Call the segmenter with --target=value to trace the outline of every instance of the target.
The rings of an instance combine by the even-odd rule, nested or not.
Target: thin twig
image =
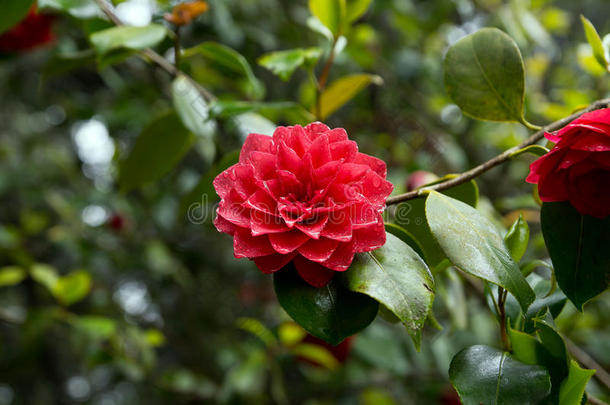
[[[149,48],[142,51],[139,53],[156,64],[170,75],[175,77],[179,75],[182,75],[188,79],[192,84],[208,102],[216,100],[215,96],[189,76],[180,71],[177,67],[172,64],[165,58],[153,50]],[[107,17],[116,25],[123,25],[120,20],[106,2],[105,0],[95,0],[97,4]]]
[[[328,79],[329,73],[335,58],[335,50],[337,43],[338,37],[335,36],[331,45],[331,48],[329,56],[325,63],[316,86],[316,119],[322,119],[321,114],[321,96],[326,86]]]
[[[606,402],[601,400],[602,399],[597,398],[589,393],[587,391],[587,403],[595,405],[610,405]]]
[[[610,390],[610,373],[603,368],[599,363],[586,352],[565,336],[563,336],[569,351],[579,363],[588,368],[597,370],[594,377],[608,389]]]
[[[545,132],[552,132],[558,130],[585,113],[595,110],[608,107],[610,104],[610,99],[603,99],[594,102],[586,108],[569,116],[554,122],[546,126],[541,130],[535,133],[525,141],[519,145],[505,151],[484,163],[453,178],[447,181],[392,197],[388,198],[386,202],[388,206],[419,197],[432,190],[439,191],[445,190],[464,183],[473,179],[493,168],[511,159],[514,152],[536,143],[544,137]]]

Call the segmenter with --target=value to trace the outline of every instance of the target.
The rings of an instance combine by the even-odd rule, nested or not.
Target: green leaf
[[[309,0],[309,6],[311,13],[321,21],[324,26],[325,26],[337,37],[343,32],[346,15],[346,0]]]
[[[493,283],[504,288],[513,294],[517,299],[524,311],[535,300],[535,294],[522,275],[518,266],[511,257],[495,225],[475,209],[464,203],[434,191],[427,196],[426,207],[426,215],[430,229],[441,247],[452,263],[465,272]]]
[[[90,37],[90,41],[98,54],[103,56],[111,51],[119,49],[140,50],[152,47],[161,42],[167,36],[167,30],[164,26],[156,24],[140,27],[136,26],[117,26],[93,33]]]
[[[291,123],[305,125],[315,120],[315,116],[299,104],[292,102],[259,102],[237,101],[229,101],[219,100],[210,104],[211,112],[213,117],[226,119],[248,112],[256,112],[273,121],[277,122],[284,118]]]
[[[446,256],[434,237],[426,220],[425,209],[426,197],[421,197],[398,204],[394,213],[394,221],[412,235],[421,246],[424,253],[423,257],[431,268],[438,266],[444,260],[446,260]],[[476,207],[479,193],[477,184],[473,181],[470,181],[441,192],[446,195]],[[426,186],[432,185],[452,177],[453,176],[446,176]]]
[[[154,120],[142,131],[129,155],[120,165],[120,171],[119,184],[123,190],[129,190],[146,183],[159,179],[173,168],[181,160],[191,147],[194,140],[193,134],[184,127],[179,117],[173,111],[169,111]]]
[[[581,405],[586,386],[590,378],[595,374],[596,370],[583,369],[572,359],[570,363],[569,373],[567,379],[561,384],[559,396],[559,405]]]
[[[23,268],[16,266],[9,266],[0,268],[0,287],[11,286],[18,284],[27,276],[27,272]]]
[[[582,15],[580,16],[586,36],[587,40],[592,48],[593,54],[596,59],[603,69],[608,69],[608,62],[606,59],[604,47],[601,39],[593,24],[585,17]]]
[[[326,287],[316,288],[308,285],[298,274],[291,263],[290,264],[274,274],[274,286],[279,303],[290,316],[308,332],[332,345],[336,345],[346,338],[360,331],[370,324],[378,313],[378,303],[366,295],[353,292],[347,289],[338,282],[336,276]]]
[[[208,121],[210,113],[208,104],[203,97],[190,80],[190,79],[183,75],[179,75],[172,83],[171,89],[173,102],[177,113],[185,127],[194,134],[206,138],[212,138],[215,130],[214,124]]]
[[[372,2],[372,0],[346,0],[346,10],[347,20],[350,24],[355,21],[364,15]]]
[[[549,152],[549,149],[545,147],[540,145],[534,144],[520,149],[512,153],[511,153],[510,157],[513,158],[521,155],[527,153],[529,153],[539,157],[544,155]]]
[[[58,281],[59,277],[56,270],[52,267],[46,264],[34,264],[30,270],[30,274],[32,278],[37,282],[45,286],[49,291],[53,291]]]
[[[277,345],[277,340],[271,331],[264,325],[258,320],[254,318],[247,318],[243,317],[238,319],[236,323],[237,327],[245,331],[250,333],[258,338],[268,347]]]
[[[246,58],[233,49],[222,44],[214,42],[205,42],[196,46],[183,51],[183,57],[188,58],[200,55],[213,64],[218,70],[224,74],[231,74],[245,79],[247,83],[248,91],[253,97],[259,99],[264,96],[265,90],[263,83],[256,78]]]
[[[380,248],[370,252],[356,254],[350,269],[343,275],[348,289],[368,295],[382,304],[400,319],[413,339],[417,348],[419,348],[421,339],[421,331],[432,306],[434,298],[434,281],[432,275],[424,262],[411,247],[392,234],[387,234],[386,244]]]
[[[320,97],[321,114],[319,118],[324,120],[352,99],[358,93],[372,83],[379,85],[383,84],[383,79],[379,76],[368,74],[353,74],[339,79],[330,84],[327,89],[323,91]]]
[[[549,374],[543,367],[534,365],[527,365],[515,359],[509,354],[488,346],[479,345],[469,347],[459,352],[452,360],[449,371],[450,380],[457,391],[464,405],[476,405],[485,404],[520,405],[537,404],[550,393],[551,385]]]
[[[530,232],[527,222],[523,218],[522,213],[517,220],[512,224],[504,238],[504,240],[512,258],[515,262],[519,262],[525,253],[528,245]]]
[[[63,12],[79,19],[86,19],[96,17],[102,17],[103,13],[99,8],[94,0],[38,0],[38,7],[42,10],[50,10]]]
[[[1,34],[11,29],[25,18],[35,0],[0,0],[0,10],[3,10],[0,14],[0,34]]]
[[[385,231],[395,236],[408,245],[421,257],[425,257],[423,252],[423,248],[420,243],[416,240],[414,236],[401,226],[391,223],[385,223]]]
[[[610,279],[610,223],[610,217],[599,219],[589,216],[582,215],[568,202],[555,202],[553,203],[543,203],[541,214],[541,224],[543,236],[553,264],[558,285],[579,310],[589,300],[606,290]]]
[[[544,343],[549,341],[549,334],[553,333],[561,340],[558,334],[544,323],[539,325],[547,329],[542,329],[539,333],[547,339],[541,342],[537,337],[508,327],[508,333],[510,338],[513,354],[516,359],[526,364],[544,366],[549,373],[551,378],[551,403],[556,403],[559,395],[559,386],[568,374],[568,361],[565,349],[561,350],[549,350]]]
[[[523,61],[519,49],[513,40],[505,33],[495,28],[485,28],[463,38],[450,47],[446,55],[444,64],[445,70],[445,83],[448,93],[454,102],[461,108],[464,113],[477,119],[497,121],[523,121],[523,112],[525,77]]]
[[[76,271],[58,279],[51,292],[59,302],[67,306],[80,301],[87,296],[91,288],[91,276],[85,271]]]
[[[304,65],[312,66],[316,63],[322,54],[322,50],[318,47],[313,47],[309,48],[303,48],[272,52],[264,55],[258,59],[258,63],[278,76],[284,81],[288,81],[296,69]]]

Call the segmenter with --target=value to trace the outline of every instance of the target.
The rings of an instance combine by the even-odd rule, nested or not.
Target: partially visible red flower
[[[51,28],[53,17],[48,15],[40,14],[36,11],[36,6],[33,6],[26,17],[17,25],[10,30],[0,35],[0,52],[15,52],[24,51],[53,42],[54,38]]]
[[[351,141],[343,128],[330,129],[319,122],[306,126],[278,127],[272,137],[258,134],[250,134],[243,145],[238,163],[220,174],[214,181],[214,186],[221,199],[215,222],[217,229],[234,236],[234,253],[237,258],[250,258],[264,273],[273,273],[292,261],[301,277],[314,287],[322,287],[329,282],[335,271],[346,271],[351,264],[355,253],[373,250],[385,244],[385,231],[381,214],[385,206],[385,200],[394,187],[386,179],[386,164],[379,159],[360,153],[355,142]]]
[[[554,134],[546,133],[545,137],[556,144],[551,151],[531,164],[530,173],[526,180],[531,183],[538,184],[540,199],[545,202],[568,201],[582,214],[600,218],[604,218],[610,215],[610,109],[602,109],[584,114]]]

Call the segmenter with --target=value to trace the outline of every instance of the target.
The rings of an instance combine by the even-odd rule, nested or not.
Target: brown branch
[[[588,404],[599,405],[609,405],[607,402],[603,401],[598,398],[594,397],[594,396],[587,392],[587,402]]]
[[[140,54],[153,62],[172,76],[176,77],[176,76],[181,75],[185,76],[207,101],[210,102],[216,100],[215,96],[189,76],[180,71],[177,67],[170,63],[166,58],[149,48],[141,50]],[[119,26],[123,24],[106,2],[105,0],[95,0],[97,4],[104,13],[115,25]]]
[[[316,119],[321,119],[321,96],[326,86],[331,67],[334,62],[335,56],[335,49],[337,44],[338,38],[336,35],[332,42],[329,56],[323,67],[322,71],[320,75],[319,80],[317,80],[316,93]]]
[[[608,389],[610,390],[610,373],[603,368],[599,363],[586,352],[565,336],[563,336],[569,351],[579,363],[589,369],[595,369],[596,371],[594,377]]]
[[[610,104],[610,99],[603,99],[594,102],[586,108],[569,116],[554,122],[546,126],[519,145],[505,151],[484,163],[453,178],[444,182],[433,185],[388,198],[386,202],[388,206],[419,197],[432,190],[437,191],[445,190],[464,183],[473,179],[493,168],[509,160],[516,151],[536,143],[544,137],[545,132],[552,132],[558,130],[585,113],[595,110],[608,107]]]

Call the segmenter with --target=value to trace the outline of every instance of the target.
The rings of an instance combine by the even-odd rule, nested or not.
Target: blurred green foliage
[[[193,94],[162,71],[93,34],[112,25],[80,1],[69,16],[58,16],[54,27],[58,39],[52,47],[0,59],[0,404],[124,404],[269,403],[454,404],[448,373],[452,357],[469,344],[497,344],[497,322],[489,311],[480,285],[450,269],[437,274],[434,316],[443,329],[424,328],[421,352],[417,352],[404,327],[379,319],[355,338],[350,356],[340,364],[325,347],[302,343],[303,333],[279,307],[270,280],[247,261],[233,259],[230,237],[218,234],[211,223],[216,197],[209,188],[212,177],[230,164],[248,131],[269,132],[276,125],[310,122],[316,92],[308,73],[320,52],[327,56],[331,45],[322,28],[311,20],[307,0],[209,0],[210,11],[180,33],[185,51],[182,69],[217,97],[210,107],[196,96],[178,107],[178,113],[195,138],[175,141],[195,145],[172,171],[145,159],[148,153],[181,155],[181,144],[147,144],[135,159],[125,160],[144,130],[150,135],[164,127],[150,124],[172,106],[177,94]],[[405,191],[407,173],[422,169],[443,175],[462,171],[525,139],[529,132],[517,124],[478,122],[465,117],[450,100],[443,85],[442,57],[450,44],[484,26],[499,27],[517,42],[525,61],[526,84],[525,115],[534,124],[545,124],[609,93],[608,79],[587,41],[578,15],[588,17],[602,37],[610,31],[610,10],[603,1],[539,0],[374,0],[364,13],[365,1],[348,1],[354,22],[330,72],[329,87],[351,74],[380,85],[349,84],[346,88],[363,87],[352,101],[328,107],[326,123],[344,127],[364,152],[386,160],[397,193]],[[477,180],[481,190],[480,211],[502,213],[496,220],[508,228],[522,211],[531,228],[531,242],[521,263],[545,256],[536,202],[524,178],[533,157],[523,155]],[[568,302],[556,320],[558,330],[585,349],[605,367],[610,366],[610,298],[607,293],[587,305],[581,314]],[[148,183],[129,192],[119,191],[119,166],[135,167]],[[135,44],[133,48],[156,43],[171,58],[171,39],[164,31]],[[217,118],[203,126],[188,123],[190,108]],[[610,394],[592,378],[586,390],[608,400]],[[152,19],[160,25],[168,2],[160,0]],[[90,52],[91,44],[109,52],[101,58]],[[303,51],[281,57],[270,52],[296,49]],[[45,0],[40,5],[63,2]]]

